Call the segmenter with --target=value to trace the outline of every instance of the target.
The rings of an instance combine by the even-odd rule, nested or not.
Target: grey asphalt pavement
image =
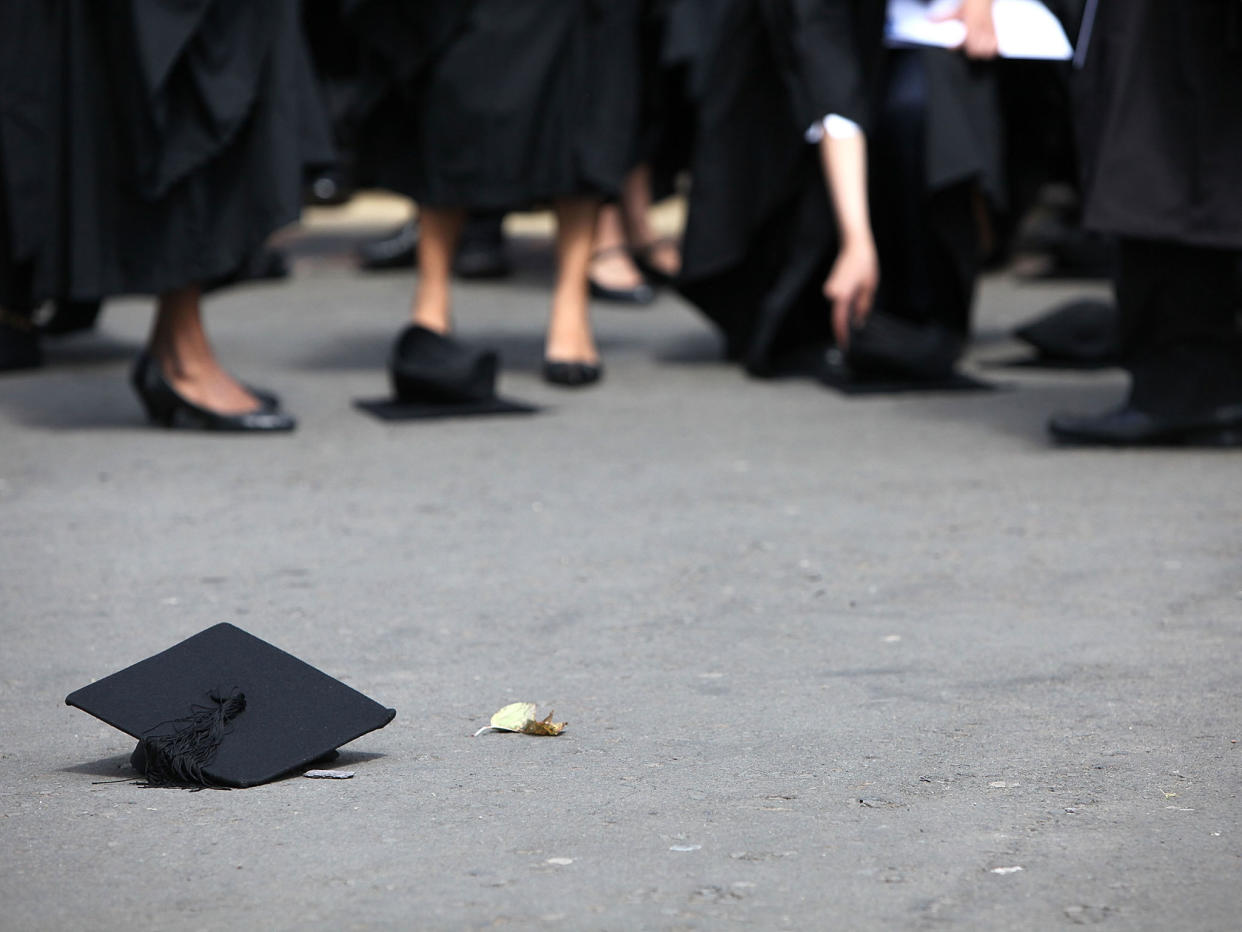
[[[46,929],[1021,929],[1237,929],[1241,909],[1242,457],[1230,452],[1060,450],[1048,445],[1042,423],[1053,409],[1106,407],[1121,395],[1118,374],[997,369],[986,364],[1016,352],[1007,329],[1060,299],[1102,289],[990,278],[982,291],[973,371],[1002,385],[992,393],[848,399],[807,381],[756,382],[716,359],[717,341],[691,309],[667,294],[648,310],[595,309],[608,375],[595,390],[560,392],[537,379],[550,270],[546,250],[523,240],[515,281],[459,287],[459,332],[504,351],[503,392],[547,407],[538,416],[384,424],[353,410],[352,399],[385,394],[383,360],[410,298],[412,274],[361,276],[329,248],[308,251],[291,283],[240,288],[213,301],[209,317],[222,357],[248,380],[280,391],[302,425],[283,439],[174,434],[145,427],[124,375],[150,320],[146,301],[109,304],[99,332],[54,344],[46,371],[0,378],[0,929]],[[289,779],[250,790],[190,793],[137,787],[126,764],[132,740],[62,702],[69,691],[225,620],[298,655],[399,711],[394,723],[343,750],[352,780]],[[470,734],[511,700],[532,700],[571,724],[560,738]]]

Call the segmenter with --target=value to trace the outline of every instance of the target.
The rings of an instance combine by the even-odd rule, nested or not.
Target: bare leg
[[[649,214],[651,207],[651,177],[649,165],[644,164],[636,167],[626,176],[622,193],[622,212],[626,225],[626,236],[632,247],[640,252],[647,263],[667,276],[674,277],[680,272],[681,261],[680,250],[672,240],[659,237],[650,224]]]
[[[256,410],[260,406],[257,399],[221,367],[215,356],[202,321],[200,288],[196,285],[164,293],[159,296],[156,314],[148,344],[149,352],[158,363],[164,376],[176,392],[191,403],[220,414],[240,414]]]
[[[643,276],[630,256],[625,224],[620,206],[610,204],[600,207],[595,234],[589,270],[591,280],[605,288],[621,290],[633,289],[643,284]]]
[[[570,198],[557,201],[554,208],[557,219],[557,276],[545,348],[545,357],[550,361],[598,363],[599,357],[591,330],[588,301],[588,270],[592,249],[592,241],[599,205],[598,200],[587,198]]]
[[[451,299],[451,279],[454,254],[466,217],[465,210],[455,208],[419,207],[418,282],[412,312],[414,323],[438,333],[448,333],[452,324]]]

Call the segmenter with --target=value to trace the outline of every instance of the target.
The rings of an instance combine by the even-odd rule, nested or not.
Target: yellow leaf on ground
[[[554,713],[549,713],[542,721],[535,718],[536,704],[527,702],[514,702],[497,711],[492,717],[489,725],[475,732],[475,736],[494,731],[513,732],[536,736],[555,736],[560,734],[569,723],[563,722],[555,722],[551,720]]]
[[[524,702],[516,702],[508,705],[499,710],[491,717],[490,726],[500,730],[515,732],[521,732],[528,722],[534,721],[536,707],[534,703]]]

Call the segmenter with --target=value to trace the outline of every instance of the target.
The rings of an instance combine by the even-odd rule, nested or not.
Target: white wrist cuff
[[[854,121],[837,114],[829,114],[820,121],[813,124],[806,131],[805,138],[808,143],[816,144],[826,136],[830,138],[850,138],[862,133],[861,127]]]

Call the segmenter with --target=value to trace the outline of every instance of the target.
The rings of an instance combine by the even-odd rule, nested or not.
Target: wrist
[[[840,233],[841,251],[873,250],[874,246],[872,232],[869,225],[862,224],[840,229]]]

